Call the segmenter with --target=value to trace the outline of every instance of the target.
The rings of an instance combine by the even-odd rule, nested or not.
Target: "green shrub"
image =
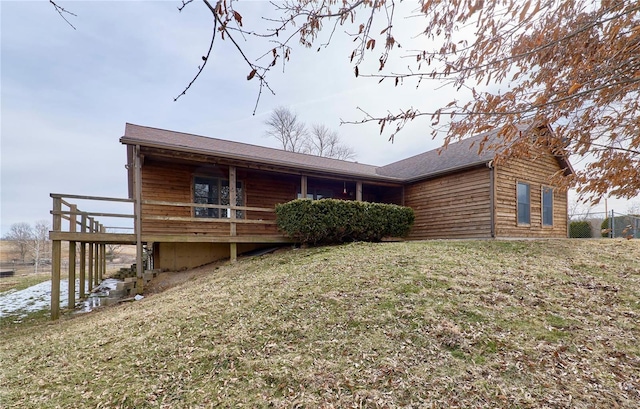
[[[609,224],[611,219],[610,216],[604,219],[601,225],[602,237],[609,237],[609,234],[613,231],[614,237],[633,237],[640,238],[640,232],[638,229],[638,223],[635,218],[635,216],[626,216],[622,215],[613,217],[614,226],[612,230]]]
[[[411,208],[396,205],[331,199],[314,200],[304,199],[297,199],[287,203],[276,205],[277,224],[279,229],[293,239],[301,243],[320,244],[340,243],[352,241],[378,241],[385,237],[401,237],[407,235],[414,221],[414,214]]]
[[[569,226],[569,238],[592,238],[591,226],[588,221],[572,221]]]

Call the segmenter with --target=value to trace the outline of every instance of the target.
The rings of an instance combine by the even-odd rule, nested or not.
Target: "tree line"
[[[25,222],[15,223],[11,225],[8,233],[3,236],[3,240],[11,242],[14,248],[19,254],[21,264],[27,262],[27,256],[34,264],[36,273],[38,272],[39,266],[51,258],[51,249],[49,239],[50,223],[45,220],[40,220],[35,222],[33,226]]]

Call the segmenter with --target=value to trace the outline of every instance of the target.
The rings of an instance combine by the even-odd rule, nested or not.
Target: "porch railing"
[[[75,309],[76,253],[77,244],[80,244],[79,277],[80,284],[79,291],[79,297],[84,299],[88,284],[88,291],[99,284],[106,271],[106,243],[133,243],[135,238],[133,234],[107,233],[107,227],[98,221],[95,217],[124,218],[134,218],[133,214],[97,212],[89,212],[80,210],[77,205],[69,202],[64,199],[76,199],[83,200],[134,203],[131,199],[61,194],[50,194],[53,200],[53,208],[51,212],[53,218],[51,236],[52,244],[51,318],[55,320],[59,317],[60,303],[60,289],[62,244],[63,240],[69,242],[68,283],[68,308]],[[63,230],[63,219],[69,223],[67,229]],[[120,229],[131,229],[131,227],[116,227]]]
[[[276,226],[276,220],[264,220],[260,218],[238,218],[236,211],[270,214],[276,213],[274,208],[231,205],[220,205],[149,200],[140,200],[141,205],[147,205],[173,207],[206,208],[226,210],[228,217],[219,218],[147,215],[143,214],[137,219],[134,212],[123,213],[84,211],[69,200],[128,203],[136,205],[133,199],[51,193],[53,208],[51,212],[53,218],[52,229],[49,236],[52,241],[52,273],[51,314],[53,319],[59,318],[60,300],[60,289],[62,241],[69,241],[69,289],[68,308],[75,308],[76,250],[80,246],[79,275],[80,284],[79,297],[84,298],[86,293],[99,283],[106,272],[106,244],[137,244],[141,241],[183,240],[190,241],[190,237],[186,233],[148,234],[139,230],[136,220],[142,225],[144,221],[171,221],[205,223],[229,223],[229,231],[224,236],[214,237],[210,235],[205,237],[196,237],[195,240],[213,241],[229,243],[231,262],[237,258],[237,242],[284,242],[288,241],[284,236],[276,235],[268,236],[238,235],[236,227],[243,224]],[[117,218],[134,220],[134,227],[106,226],[97,220],[101,218]],[[113,230],[132,230],[132,233],[113,232]]]

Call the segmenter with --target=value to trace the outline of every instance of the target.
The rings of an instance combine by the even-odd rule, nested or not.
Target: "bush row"
[[[287,203],[276,205],[277,224],[279,229],[291,238],[301,243],[316,244],[323,244],[340,243],[352,241],[378,241],[385,237],[402,237],[407,235],[414,221],[414,214],[411,208],[396,205],[331,199],[314,200],[304,199],[297,199]]]

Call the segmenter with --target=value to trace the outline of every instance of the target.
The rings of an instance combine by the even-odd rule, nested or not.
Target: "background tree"
[[[490,129],[500,129],[501,141],[497,147],[505,147],[504,155],[527,157],[543,148],[588,157],[588,164],[575,177],[559,179],[566,186],[578,182],[578,193],[596,198],[602,195],[631,198],[640,191],[640,3],[620,0],[547,0],[506,1],[418,0],[410,10],[393,0],[287,0],[274,4],[274,16],[250,26],[235,0],[217,1],[201,0],[212,14],[214,27],[211,48],[216,35],[228,41],[237,49],[247,65],[247,79],[259,81],[258,101],[263,89],[269,89],[267,76],[271,69],[290,60],[294,44],[298,42],[307,47],[325,46],[342,31],[353,38],[355,44],[350,60],[355,76],[392,80],[397,85],[408,83],[419,85],[431,80],[450,85],[457,90],[469,90],[471,99],[454,100],[433,112],[410,107],[380,115],[366,113],[361,122],[377,121],[381,133],[388,129],[390,140],[409,121],[425,117],[434,137],[445,131],[444,146],[453,140]],[[409,16],[422,23],[420,48],[400,48],[400,42],[409,41],[416,33],[401,33]],[[236,39],[243,36],[258,41],[266,38],[265,49],[259,58],[251,59]],[[525,133],[517,124],[552,125],[555,134]],[[386,69],[392,55],[411,61],[402,72]],[[375,60],[377,72],[367,72],[365,60]],[[196,76],[203,70],[211,54],[210,48]],[[320,40],[320,34],[326,26],[329,36]],[[193,0],[183,0],[182,8]]]
[[[265,122],[267,126],[266,135],[274,138],[280,142],[283,150],[294,152],[303,152],[305,149],[305,142],[308,136],[307,130],[305,124],[298,120],[297,114],[284,107],[278,107],[272,111],[269,117]]]
[[[50,252],[49,239],[50,223],[45,220],[38,220],[34,225],[32,238],[30,246],[30,250],[33,257],[35,273],[38,273],[39,268],[43,261],[43,260],[50,259]]]
[[[285,107],[277,107],[265,122],[267,128],[266,135],[274,138],[280,142],[283,150],[343,160],[352,159],[355,157],[355,151],[350,147],[342,143],[337,132],[330,129],[323,125],[314,124],[309,131],[305,124],[299,120],[296,113]]]
[[[324,125],[318,124],[311,125],[311,129],[306,142],[306,151],[311,154],[319,156],[345,160],[354,159],[356,155],[354,149],[342,143],[340,140],[339,134],[335,131],[330,129]]]
[[[5,235],[4,240],[11,241],[16,249],[19,253],[21,262],[24,263],[25,259],[31,248],[33,237],[33,230],[28,223],[20,222],[22,223],[15,223],[10,226],[9,232]]]

